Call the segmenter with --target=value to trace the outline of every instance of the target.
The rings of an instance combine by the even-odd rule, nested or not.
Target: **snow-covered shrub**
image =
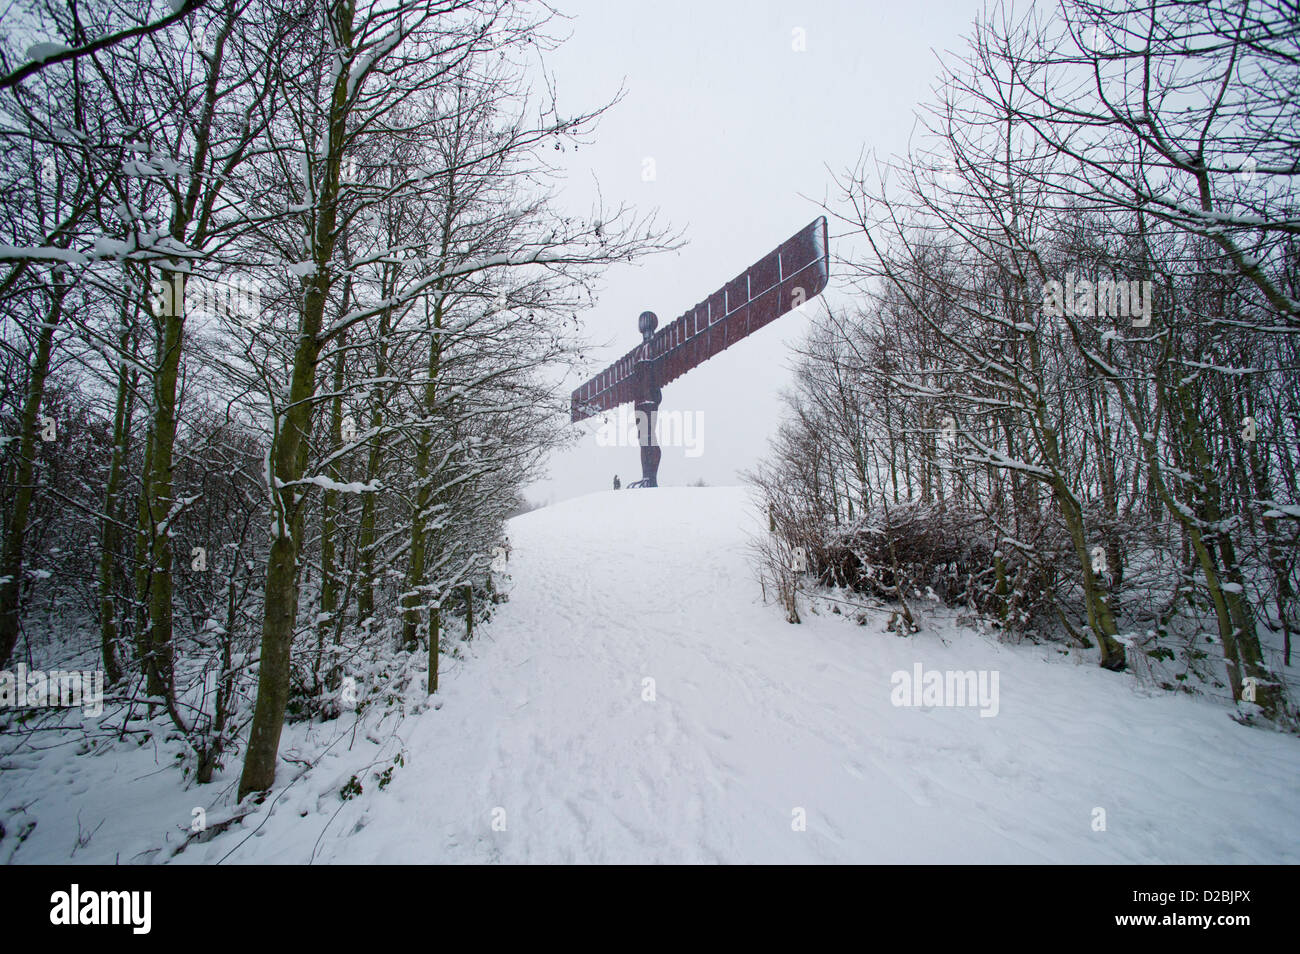
[[[901,588],[905,595],[931,593],[950,606],[968,607],[1017,628],[1045,615],[1051,604],[1046,577],[1061,572],[1056,560],[1031,559],[1024,551],[998,546],[982,513],[950,504],[913,502],[872,510],[849,526],[834,528],[812,549],[814,570],[821,584],[864,593],[880,599],[893,599]]]

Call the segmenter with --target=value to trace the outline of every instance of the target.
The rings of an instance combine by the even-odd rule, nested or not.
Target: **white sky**
[[[625,85],[626,98],[603,118],[593,144],[565,154],[569,171],[564,197],[586,212],[598,180],[606,204],[660,209],[660,220],[684,229],[685,248],[606,271],[603,293],[584,319],[593,374],[640,341],[635,319],[643,309],[657,312],[661,328],[822,213],[815,202],[832,198],[828,169],[842,173],[866,148],[886,158],[904,152],[915,129],[915,107],[927,99],[938,68],[936,53],[955,49],[982,4],[977,0],[778,2],[555,0],[569,21],[572,38],[550,57],[563,112],[591,108]],[[659,484],[680,486],[702,478],[712,485],[739,483],[738,473],[764,457],[780,416],[779,392],[788,385],[792,350],[808,330],[809,317],[793,311],[665,387],[661,412],[684,411],[698,421],[700,455],[687,458],[683,447],[664,447]],[[616,472],[625,485],[641,477],[637,446],[598,447],[596,418],[583,423],[580,444],[551,458],[548,478],[525,489],[531,501],[551,502],[609,487]],[[836,289],[836,225],[831,221],[832,284],[823,297],[832,302],[845,300]],[[654,159],[656,180],[642,181],[643,159]],[[796,27],[805,31],[806,51],[793,50]]]

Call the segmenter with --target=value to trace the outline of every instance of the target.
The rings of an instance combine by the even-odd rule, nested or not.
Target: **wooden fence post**
[[[473,634],[473,593],[472,584],[466,586],[466,640],[471,642]]]
[[[432,605],[429,610],[429,658],[427,688],[430,695],[437,691],[440,647],[440,609]]]

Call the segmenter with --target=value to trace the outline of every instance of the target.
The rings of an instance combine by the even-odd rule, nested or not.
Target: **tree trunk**
[[[118,346],[123,356],[119,365],[114,410],[113,439],[101,526],[98,577],[101,647],[106,679],[109,684],[117,684],[123,675],[117,652],[118,639],[117,608],[114,596],[120,574],[118,560],[121,535],[119,524],[121,513],[120,498],[131,419],[130,395],[132,378],[128,360],[131,337],[128,323],[124,320]]]
[[[438,686],[440,651],[440,610],[435,606],[430,606],[428,618],[428,635],[429,653],[427,687],[429,695],[437,692]]]
[[[24,544],[33,493],[36,447],[40,425],[40,407],[44,397],[44,387],[48,375],[54,331],[62,314],[66,286],[55,292],[48,320],[41,325],[21,419],[15,493],[0,561],[0,668],[6,667],[17,644],[22,586]]]
[[[297,562],[304,512],[301,499],[304,490],[297,482],[304,476],[312,419],[311,397],[315,394],[315,378],[319,349],[317,337],[321,329],[329,280],[318,272],[307,292],[298,345],[295,352],[289,399],[276,439],[272,495],[275,507],[272,539],[267,572],[257,700],[237,798],[241,800],[251,792],[266,791],[274,782],[278,747],[289,695],[291,653],[297,610]]]
[[[172,476],[177,417],[177,387],[183,334],[185,277],[183,273],[164,271],[163,276],[165,306],[161,317],[162,331],[157,366],[154,370],[150,466],[146,497],[149,523],[148,620],[145,642],[147,647],[146,668],[150,671],[151,691],[170,700],[174,691],[172,635],[173,631],[173,559],[171,527],[175,515]]]
[[[332,283],[329,268],[335,249],[342,148],[347,132],[348,72],[342,69],[336,77],[329,109],[327,141],[330,145],[320,194],[319,213],[310,243],[316,272],[304,280],[304,304],[291,375],[289,398],[274,437],[272,478],[273,536],[268,561],[257,698],[237,798],[241,801],[249,793],[266,791],[274,784],[279,742],[290,690],[291,656],[297,610],[297,564],[304,518],[302,479],[306,471],[324,313]],[[332,8],[338,40],[345,49],[352,43],[351,6]]]
[[[141,485],[137,501],[137,510],[134,561],[134,602],[132,608],[133,633],[137,662],[146,681],[146,691],[151,695],[160,695],[162,691],[149,665],[148,622],[149,562],[150,534],[148,485],[151,469],[153,443],[151,426],[145,437],[145,454],[142,468]]]
[[[421,588],[426,585],[425,576],[427,538],[425,522],[434,498],[431,486],[430,466],[432,449],[432,434],[430,428],[437,400],[437,378],[441,366],[442,348],[442,336],[438,332],[442,328],[443,301],[440,293],[434,301],[433,332],[430,337],[428,372],[423,401],[426,424],[420,433],[414,467],[414,476],[418,486],[411,526],[410,556],[403,603],[403,643],[409,650],[418,646],[419,605],[421,600]]]
[[[321,662],[329,634],[339,632],[335,614],[339,611],[336,557],[335,550],[336,516],[340,494],[337,490],[327,489],[322,493],[321,512],[320,565],[321,579],[320,614],[317,624],[317,656],[314,675],[319,687]],[[335,345],[335,364],[333,372],[333,398],[330,404],[329,431],[329,446],[336,454],[342,445],[342,430],[345,351],[346,334],[340,334]],[[331,690],[337,685],[337,666],[332,658],[326,669],[324,685]],[[328,467],[328,474],[332,480],[338,481],[342,475],[340,464],[337,460]]]

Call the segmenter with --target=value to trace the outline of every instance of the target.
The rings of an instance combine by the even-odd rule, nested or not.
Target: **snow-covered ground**
[[[862,627],[841,615],[803,610],[803,625],[788,625],[775,607],[763,605],[746,547],[764,529],[741,488],[663,488],[594,494],[526,514],[511,522],[510,599],[477,635],[465,661],[447,661],[438,705],[377,724],[344,720],[286,729],[282,752],[290,757],[331,747],[311,771],[285,760],[268,803],[217,837],[172,856],[201,806],[210,825],[227,813],[238,761],[212,786],[182,788],[167,743],[80,757],[70,745],[8,760],[0,784],[4,861],[21,819],[37,822],[14,861],[359,862],[1051,862],[1292,863],[1300,862],[1300,740],[1240,725],[1214,700],[1152,691],[1055,646],[1004,646],[921,601],[923,631],[908,638],[885,632],[885,611],[873,610]],[[997,715],[984,716],[978,707],[898,706],[893,677],[922,670],[997,673]],[[363,793],[346,801],[339,794],[354,774]],[[402,757],[382,791],[377,776]]]

